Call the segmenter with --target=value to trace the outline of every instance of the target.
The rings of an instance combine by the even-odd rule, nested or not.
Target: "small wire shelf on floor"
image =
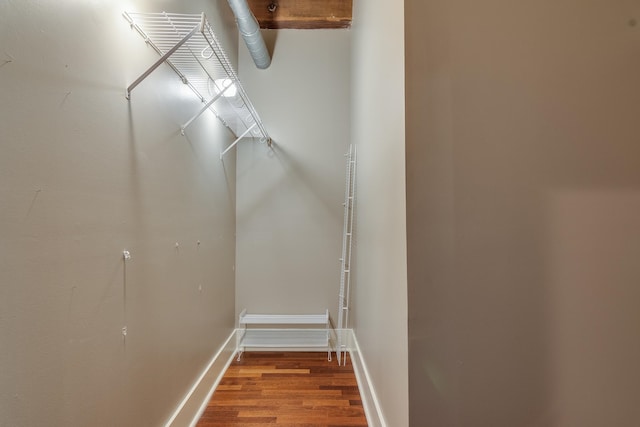
[[[235,71],[204,14],[150,13],[141,13],[125,12],[124,16],[130,24],[161,57],[158,61],[127,88],[127,98],[129,99],[134,88],[162,63],[168,64],[177,74],[184,84],[188,85],[204,104],[203,108],[193,117],[182,126],[182,132],[207,109],[211,110],[226,127],[230,129],[238,139],[225,150],[221,155],[225,153],[244,137],[253,137],[270,144],[271,140],[258,114],[241,84]]]

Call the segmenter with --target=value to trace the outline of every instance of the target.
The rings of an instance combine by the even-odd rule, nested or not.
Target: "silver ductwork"
[[[261,69],[265,69],[269,67],[271,62],[271,58],[267,49],[261,33],[259,25],[255,17],[249,7],[246,0],[227,0],[235,16],[239,31],[244,40],[252,58],[257,67]]]

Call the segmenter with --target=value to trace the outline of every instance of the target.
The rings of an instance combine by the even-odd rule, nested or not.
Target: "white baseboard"
[[[350,354],[353,367],[356,377],[365,413],[369,427],[387,427],[371,378],[367,369],[363,355],[360,350],[355,334],[352,329],[347,329],[346,331],[348,349]]]
[[[165,425],[165,427],[176,427],[195,426],[210,400],[213,393],[233,359],[235,352],[235,338],[236,332],[235,329],[213,357],[202,373],[198,378]]]

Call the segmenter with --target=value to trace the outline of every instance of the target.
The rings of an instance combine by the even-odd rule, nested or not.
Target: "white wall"
[[[257,70],[244,46],[240,46],[239,75],[274,142],[273,148],[249,142],[239,142],[237,177],[237,247],[236,298],[237,310],[247,309],[252,312],[277,313],[320,313],[329,308],[335,321],[339,286],[345,170],[345,155],[349,141],[350,109],[349,73],[350,32],[346,30],[268,30],[263,32],[273,50],[272,65],[266,70]]]
[[[408,425],[407,299],[405,201],[404,102],[404,52],[403,29],[404,21],[402,1],[355,0],[353,13],[352,78],[352,139],[358,149],[358,169],[356,203],[355,271],[353,295],[354,320],[355,332],[378,395],[387,425],[397,427]]]
[[[410,342],[410,425],[417,426],[504,427],[518,426],[593,427],[607,425],[626,427],[640,426],[640,377],[638,329],[640,322],[640,145],[638,141],[640,54],[640,3],[621,0],[554,1],[550,0],[418,0],[406,1],[407,155],[407,206]]]
[[[168,67],[162,66],[134,90],[130,103],[124,97],[125,87],[158,58],[120,14],[125,10],[207,12],[236,60],[237,32],[225,1],[79,1],[55,1],[5,1],[0,3],[0,318],[0,424],[10,426],[159,425],[165,421],[233,328],[235,236],[235,163],[232,156],[221,163],[217,153],[234,138],[209,114],[201,117],[183,138],[178,129],[201,105]],[[124,266],[122,250],[130,250],[133,258]],[[120,332],[124,325],[129,329],[125,340]]]

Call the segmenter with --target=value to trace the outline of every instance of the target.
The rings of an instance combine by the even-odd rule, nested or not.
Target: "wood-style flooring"
[[[327,352],[245,352],[239,362],[235,360],[224,375],[205,411],[198,423],[197,427],[271,426],[286,427],[335,427],[339,426],[366,427],[367,423],[350,358],[345,366],[338,366],[337,360],[327,361]]]

